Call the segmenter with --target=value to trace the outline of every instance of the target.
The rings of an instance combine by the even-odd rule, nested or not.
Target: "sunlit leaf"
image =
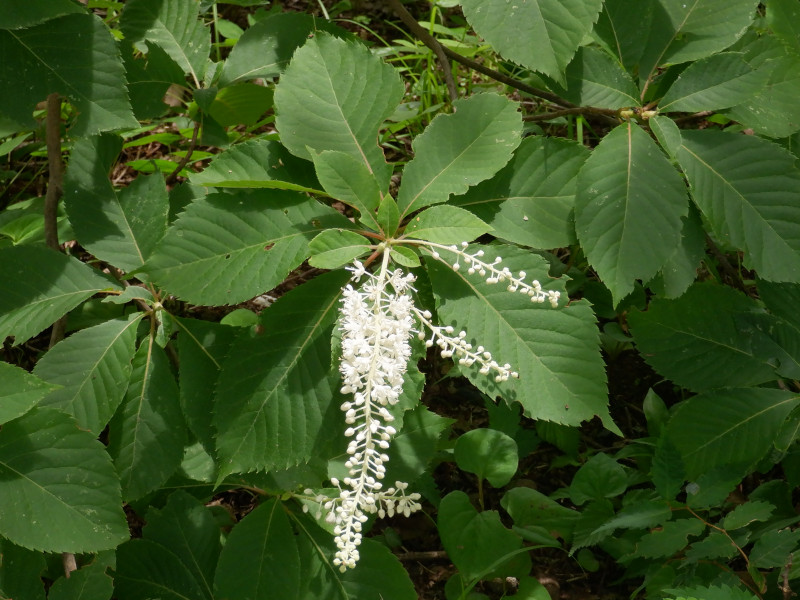
[[[39,401],[54,390],[58,389],[57,385],[50,384],[20,368],[4,362],[0,362],[0,424],[4,423],[21,416],[36,405]]]

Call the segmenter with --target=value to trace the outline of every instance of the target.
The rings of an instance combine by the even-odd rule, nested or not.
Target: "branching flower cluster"
[[[390,248],[384,248],[381,266],[376,274],[369,271],[357,260],[351,268],[353,278],[343,289],[341,311],[342,353],[339,368],[343,382],[341,392],[353,397],[340,406],[345,416],[348,459],[345,464],[350,473],[341,480],[331,479],[339,493],[335,498],[320,493],[314,497],[320,508],[317,516],[333,524],[337,551],[333,562],[343,572],[357,565],[363,526],[371,513],[379,516],[408,515],[421,508],[419,493],[406,493],[407,483],[399,481],[387,488],[383,487],[390,442],[396,431],[392,424],[395,418],[390,409],[398,403],[401,394],[408,361],[412,353],[410,341],[415,334],[429,347],[436,345],[444,358],[454,357],[463,366],[479,365],[480,374],[492,375],[497,382],[519,377],[509,364],[499,364],[483,346],[472,347],[464,330],[454,336],[454,327],[433,324],[431,312],[417,309],[410,294],[415,277],[399,269],[389,270]],[[508,269],[500,269],[481,260],[482,250],[470,255],[461,250],[456,247],[439,246],[456,254],[467,264],[470,273],[477,272],[491,283],[507,281],[509,290],[525,293],[538,302],[550,301],[551,305],[558,306],[558,292],[544,292],[537,281],[527,285],[524,272],[515,277]],[[357,288],[352,285],[363,279],[364,283]]]

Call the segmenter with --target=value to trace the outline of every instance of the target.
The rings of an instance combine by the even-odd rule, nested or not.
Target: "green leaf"
[[[174,553],[160,544],[147,539],[131,539],[117,549],[114,597],[118,600],[149,600],[156,598],[163,600],[208,600],[202,583],[197,581],[189,567]]]
[[[386,546],[368,538],[363,540],[359,548],[360,559],[356,568],[341,572],[332,563],[336,549],[331,535],[304,515],[291,515],[299,527],[298,543],[301,561],[301,584],[298,596],[303,599],[359,600],[372,598],[386,600],[416,600],[418,596],[405,568]]]
[[[122,269],[130,271],[142,266],[166,232],[169,207],[166,188],[161,174],[157,173],[147,176],[140,176],[100,207],[82,202],[72,202],[68,211],[71,222],[83,244],[96,256]],[[81,196],[86,200],[90,196]]]
[[[383,230],[392,232],[396,231],[400,223],[400,216],[396,201],[387,193],[381,201],[376,217],[377,221]]]
[[[297,13],[278,13],[259,21],[245,31],[224,62],[219,81],[220,86],[226,86],[243,81],[261,78],[272,78],[282,73],[295,51],[307,42],[314,33],[324,31],[341,37],[345,32],[328,21],[319,19],[309,14]]]
[[[498,488],[507,485],[511,480],[517,470],[519,460],[516,442],[512,438],[501,432],[493,429],[482,428],[469,431],[461,435],[456,441],[454,448],[454,455],[456,462],[460,469],[475,474],[481,479],[487,479],[492,486]]]
[[[755,70],[763,74],[766,83],[758,94],[748,100],[726,111],[726,115],[763,135],[775,138],[786,137],[800,130],[800,105],[795,101],[800,93],[800,51],[787,49],[779,40],[770,36],[762,36],[745,48],[745,58]]]
[[[136,331],[140,321],[141,313],[130,320],[112,320],[77,332],[60,342],[44,355],[34,368],[34,374],[48,382],[62,387],[48,394],[40,404],[44,406],[52,405],[73,416],[79,425],[97,435],[104,429],[124,397],[131,371],[131,363],[135,351]]]
[[[446,263],[428,259],[427,264],[436,300],[440,324],[452,324],[468,332],[467,340],[475,347],[480,344],[490,351],[499,364],[509,363],[519,374],[519,379],[496,384],[492,378],[479,374],[477,366],[460,368],[474,384],[492,397],[501,395],[508,401],[515,400],[521,404],[526,416],[568,425],[576,425],[597,415],[610,430],[618,431],[608,413],[605,372],[598,348],[598,334],[592,309],[586,302],[575,302],[554,309],[548,304],[532,303],[527,295],[507,291],[506,286],[487,284],[477,274],[469,275],[465,269],[456,272]],[[566,294],[563,282],[549,279],[546,262],[543,258],[509,246],[473,246],[467,251],[473,253],[481,248],[485,253],[483,259],[490,265],[496,256],[503,255],[503,264],[514,273],[526,271],[527,281],[538,280],[546,290],[559,290],[564,298]],[[441,256],[447,260],[449,252],[441,251]]]
[[[440,503],[437,522],[441,541],[450,558],[461,574],[467,580],[483,575],[485,570],[496,561],[522,547],[522,539],[504,527],[497,511],[484,511],[479,513],[471,504],[466,494],[460,491],[455,491],[448,494]],[[491,574],[512,574],[509,570],[510,565],[506,562],[493,570]]]
[[[800,7],[792,0],[770,0],[766,8],[767,25],[775,36],[795,53],[800,55]]]
[[[402,414],[402,427],[391,443],[391,460],[388,466],[386,481],[397,481],[412,482],[418,479],[428,467],[436,454],[442,434],[452,424],[452,420],[440,416],[430,411],[422,404],[417,404],[414,408]],[[424,376],[417,370],[419,378],[419,388],[420,396],[424,383]],[[404,387],[404,393],[410,391],[408,381],[410,373],[406,373]]]
[[[639,74],[642,79],[650,78],[657,67],[670,64],[677,64],[710,56],[730,46],[743,35],[755,16],[758,0],[697,0],[691,3],[680,0],[659,0],[655,5],[649,32],[645,33],[639,24],[638,39],[646,41],[641,57]]]
[[[775,510],[775,506],[767,502],[759,500],[754,500],[739,505],[726,515],[722,522],[722,527],[727,530],[735,530],[746,526],[755,521],[767,521]]]
[[[164,99],[171,85],[175,84],[185,86],[185,75],[182,68],[163,50],[158,46],[150,46],[146,55],[141,55],[130,42],[124,42],[121,46],[131,102],[135,116],[140,120],[145,120],[160,116],[167,108]]]
[[[103,290],[120,289],[116,283],[76,259],[42,246],[28,245],[0,248],[0,281],[12,282],[0,296],[0,340],[10,335],[15,336],[14,344],[19,345],[42,331],[70,310],[94,294]]]
[[[245,125],[250,126],[255,125],[263,114],[272,108],[273,89],[251,83],[242,83],[234,86],[222,88],[217,93],[207,112],[215,121],[224,127],[239,125]]]
[[[0,565],[0,598],[23,598],[27,600],[45,600],[44,583],[41,576],[46,567],[44,556],[40,553],[29,550],[13,544],[7,540],[0,539],[0,554],[2,558]]]
[[[36,405],[39,401],[53,391],[57,390],[59,386],[48,383],[20,368],[4,362],[0,362],[0,425],[21,416]]]
[[[681,143],[681,132],[674,120],[665,116],[655,115],[649,119],[650,128],[661,146],[671,158],[675,158],[680,147]]]
[[[573,222],[573,213],[578,172],[590,153],[586,147],[573,141],[543,136],[532,136],[523,139],[510,162],[493,177],[469,189],[467,193],[452,200],[453,204],[468,209],[493,228],[493,235],[515,243],[536,248],[556,248],[574,244],[576,240]]]
[[[603,524],[595,530],[594,534],[610,532],[620,528],[625,529],[638,529],[651,528],[664,523],[672,518],[672,511],[668,503],[662,500],[650,500],[629,505],[620,510],[615,517]]]
[[[82,13],[70,14],[27,28],[12,31],[0,30],[0,56],[4,56],[0,68],[0,89],[15,91],[0,95],[0,111],[16,121],[25,124],[32,124],[31,114],[36,104],[52,93],[58,93],[68,97],[74,104],[78,113],[75,123],[70,129],[70,134],[77,138],[105,131],[137,126],[126,91],[124,70],[116,44],[108,29],[98,16]]]
[[[540,529],[548,535],[554,538],[559,537],[569,543],[575,521],[579,518],[580,513],[562,505],[534,489],[522,487],[515,487],[508,491],[501,500],[502,507],[507,511],[514,521],[515,528]]]
[[[614,305],[634,290],[634,279],[648,280],[656,274],[675,251],[680,242],[682,225],[681,218],[687,214],[688,206],[684,182],[652,139],[636,124],[628,122],[612,130],[594,150],[579,173],[575,209],[576,232],[590,262],[612,293]]]
[[[187,424],[190,430],[201,443],[207,452],[213,453],[215,446],[214,438],[216,433],[213,427],[213,401],[214,389],[222,363],[238,333],[237,329],[211,322],[189,319],[176,319],[177,326],[180,331],[178,338],[178,348],[180,359],[180,401]]]
[[[682,132],[683,143],[678,153],[678,159],[688,178],[693,199],[710,223],[716,236],[723,242],[745,251],[744,263],[747,268],[756,270],[761,278],[772,281],[800,281],[800,170],[796,165],[796,157],[777,145],[758,137],[737,135],[711,130]]]
[[[189,179],[193,184],[210,187],[231,188],[273,188],[320,193],[321,186],[317,180],[310,163],[293,156],[277,141],[256,138],[241,143],[217,155],[203,171],[191,175]]]
[[[783,529],[777,531],[771,529],[756,541],[750,554],[750,562],[753,567],[762,568],[784,567],[791,559],[792,554],[800,544],[800,530]]]
[[[328,410],[339,411],[332,404],[334,393],[328,377],[331,366],[330,335],[338,310],[340,292],[350,273],[336,271],[316,278],[286,294],[262,314],[261,321],[264,333],[255,337],[243,336],[234,344],[224,364],[216,390],[215,424],[218,432],[217,448],[221,466],[220,478],[235,472],[286,468],[311,458],[315,442],[321,432]]]
[[[360,214],[361,221],[376,230],[381,229],[375,215],[381,201],[381,194],[378,182],[374,176],[363,163],[349,154],[336,151],[326,151],[312,156],[318,178],[324,189],[334,198],[357,209]]]
[[[651,30],[655,9],[659,6],[658,2],[652,1],[642,2],[638,0],[604,0],[603,8],[593,32],[614,54],[629,72],[635,72],[644,49],[643,38],[643,33]]]
[[[403,93],[403,87],[395,70],[375,56],[360,43],[343,41],[326,34],[320,34],[311,39],[295,53],[275,90],[276,124],[283,144],[296,156],[309,159],[313,151],[336,150],[349,154],[364,164],[379,182],[382,191],[386,192],[391,171],[377,142],[378,129],[399,103]]]
[[[481,0],[462,0],[462,8],[467,19],[479,35],[492,45],[495,50],[505,58],[555,78],[559,78],[575,53],[584,37],[589,34],[602,7],[602,0],[535,0],[528,2],[497,4],[490,8]]]
[[[112,548],[128,537],[128,528],[121,507],[119,483],[108,455],[93,434],[79,429],[69,415],[50,408],[35,408],[22,417],[4,424],[0,433],[0,503],[5,508],[0,513],[0,535],[21,546],[47,552],[93,552]]]
[[[147,514],[147,524],[143,530],[144,538],[159,544],[177,556],[203,590],[206,598],[212,600],[213,578],[221,548],[219,528],[214,517],[207,507],[184,491],[178,491],[171,494],[164,508],[160,510],[151,507]]]
[[[674,500],[680,492],[686,479],[686,472],[682,457],[680,453],[668,438],[661,436],[657,443],[651,469],[651,476],[657,493],[666,500]]]
[[[85,9],[68,0],[6,0],[0,7],[0,29],[19,29],[34,26],[46,21],[68,14],[77,13],[84,13]]]
[[[637,545],[637,555],[646,558],[667,558],[684,549],[688,544],[688,536],[697,536],[705,531],[705,525],[700,519],[688,518],[667,522],[641,537]]]
[[[183,456],[183,449],[186,442],[186,431],[179,403],[179,393],[165,351],[149,335],[141,345],[134,357],[130,383],[120,409],[111,421],[109,433],[109,450],[120,478],[124,497],[127,501],[134,500],[159,487],[178,467]]]
[[[71,223],[80,242],[97,257],[125,270],[130,271],[142,266],[166,231],[169,205],[163,177],[159,174],[138,177],[126,188],[116,193],[109,180],[109,171],[121,149],[121,141],[117,136],[103,135],[78,140],[73,147],[65,180],[65,201]]]
[[[690,600],[694,597],[703,600],[757,600],[756,596],[749,592],[740,588],[732,588],[726,585],[705,587],[706,586],[684,587],[677,589],[663,590],[672,594],[681,595],[680,600]],[[719,538],[720,544],[725,538],[721,534]]]
[[[463,194],[469,187],[489,178],[508,162],[521,139],[522,123],[517,104],[502,96],[490,93],[476,95],[454,102],[454,114],[438,114],[423,133],[415,138],[412,144],[414,158],[405,166],[398,196],[398,205],[402,218],[426,206],[447,201],[451,194]]]
[[[758,296],[771,313],[783,319],[799,330],[800,328],[800,313],[795,309],[800,303],[800,285],[788,283],[775,283],[767,281],[759,280],[757,282]]]
[[[206,305],[236,304],[274,288],[308,256],[308,239],[325,226],[353,226],[336,211],[294,192],[275,190],[254,190],[212,194],[191,203],[172,226],[144,268],[158,283],[186,301]]]
[[[762,74],[754,70],[742,57],[740,53],[726,52],[696,61],[681,73],[659,102],[659,111],[677,111],[688,112],[711,111],[730,107],[744,102],[759,92],[764,83]]]
[[[697,391],[722,387],[755,385],[775,379],[773,368],[754,346],[755,339],[750,332],[742,331],[741,316],[758,310],[757,303],[732,288],[708,283],[694,284],[683,296],[674,300],[654,299],[645,313],[634,312],[629,315],[629,322],[639,351],[648,363],[657,371],[681,386]],[[726,369],[719,369],[719,364],[726,364]]]
[[[676,408],[664,434],[682,455],[688,478],[693,479],[699,475],[716,467],[726,465],[752,466],[763,457],[771,447],[781,425],[789,413],[800,401],[798,396],[782,390],[759,388],[732,388],[702,393],[683,402]]]
[[[480,236],[491,231],[491,227],[467,210],[451,206],[434,206],[424,210],[415,216],[405,228],[405,235],[417,239],[430,241],[441,244],[458,244],[471,241]]]
[[[662,267],[660,273],[647,285],[661,296],[668,298],[676,298],[681,296],[694,282],[697,277],[697,271],[705,254],[706,235],[700,214],[694,205],[690,205],[688,215],[682,218],[683,226],[680,244],[672,255]]]
[[[289,600],[299,599],[302,577],[308,574],[302,574],[297,540],[282,503],[276,498],[263,503],[234,527],[226,542],[217,566],[214,587],[217,597],[247,600],[259,600],[271,597]]]
[[[169,55],[183,70],[187,75],[191,75],[196,87],[200,87],[208,59],[211,41],[209,32],[199,18],[199,4],[191,0],[174,0],[170,2],[159,0],[131,0],[125,4],[120,21],[120,27],[126,39],[137,46],[140,50],[144,50],[144,42],[157,45]]]
[[[355,259],[370,251],[371,241],[367,238],[359,234],[350,231],[338,229],[327,229],[318,235],[309,243],[308,248],[311,255],[308,263],[316,268],[335,269],[350,263]]]
[[[91,563],[81,566],[77,571],[73,571],[68,578],[64,577],[55,581],[48,593],[48,600],[110,600],[113,594],[113,578],[105,571],[109,566],[109,560],[104,560],[100,557],[96,557]],[[112,559],[115,557],[114,553],[106,552]]]
[[[577,471],[569,488],[570,499],[578,506],[590,500],[598,500],[604,498],[612,498],[622,494],[627,489],[628,479],[622,466],[606,454],[598,453],[591,458]]]
[[[566,70],[565,76],[566,82],[564,86],[555,85],[554,90],[562,97],[577,105],[617,109],[627,107],[640,106],[639,91],[631,77],[617,60],[599,48],[588,46],[580,48]]]

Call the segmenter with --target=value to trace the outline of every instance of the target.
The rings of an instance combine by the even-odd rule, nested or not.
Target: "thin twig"
[[[395,555],[400,561],[409,561],[416,560],[414,561],[441,560],[449,560],[448,554],[444,551],[414,551]]]
[[[599,115],[613,118],[618,115],[618,111],[611,109],[605,109],[593,107],[574,107],[550,112],[524,116],[522,120],[530,122],[551,120],[558,117],[576,114],[584,114]]]
[[[418,24],[416,20],[398,0],[389,0],[389,4],[397,15],[406,25],[411,31],[415,35],[429,48],[433,51],[436,56],[444,76],[449,95],[452,102],[458,99],[458,92],[450,67],[446,54],[445,49],[440,43],[423,28]]]
[[[195,122],[195,124],[189,146],[185,155],[178,164],[176,168],[165,180],[166,185],[171,185],[175,184],[180,173],[189,162],[196,145],[200,127],[200,122],[199,120]]]
[[[58,204],[63,192],[63,167],[61,153],[61,118],[61,100],[58,93],[52,93],[47,96],[46,109],[46,145],[49,171],[47,188],[44,205],[44,229],[46,245],[56,251],[60,251],[57,227],[57,220]],[[65,315],[54,323],[52,327],[49,348],[51,348],[64,338],[66,319]],[[71,572],[77,570],[75,555],[69,552],[62,552],[62,561],[66,579],[70,577]]]

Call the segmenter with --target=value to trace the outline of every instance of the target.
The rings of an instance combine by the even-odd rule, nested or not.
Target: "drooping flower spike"
[[[345,464],[350,473],[343,480],[331,479],[340,494],[332,498],[320,493],[314,498],[321,508],[316,518],[321,518],[324,510],[326,520],[333,524],[337,550],[333,562],[343,572],[357,565],[363,525],[372,513],[381,517],[399,514],[409,515],[420,508],[420,493],[406,494],[407,483],[398,481],[391,487],[383,489],[389,445],[397,430],[391,425],[395,418],[389,409],[399,401],[411,352],[410,339],[415,333],[428,347],[439,346],[443,358],[455,357],[459,364],[466,366],[480,365],[479,373],[493,376],[498,383],[519,376],[509,364],[499,364],[483,346],[472,347],[464,330],[453,336],[454,327],[433,324],[431,312],[416,307],[410,294],[416,277],[399,269],[389,270],[391,247],[383,248],[381,265],[375,275],[357,260],[349,269],[353,274],[342,294],[340,328],[342,335],[342,352],[339,367],[342,378],[341,392],[353,397],[340,406],[345,415],[348,460]],[[553,307],[558,306],[559,292],[543,291],[538,281],[524,282],[524,271],[515,276],[506,268],[498,268],[499,259],[490,265],[482,260],[483,252],[466,253],[466,242],[460,248],[419,241],[429,247],[434,258],[440,258],[437,249],[455,253],[458,259],[450,266],[457,271],[460,267],[459,259],[464,261],[470,274],[477,273],[491,283],[508,282],[508,291],[524,293],[537,303],[548,300]],[[353,287],[363,279],[360,288]]]

